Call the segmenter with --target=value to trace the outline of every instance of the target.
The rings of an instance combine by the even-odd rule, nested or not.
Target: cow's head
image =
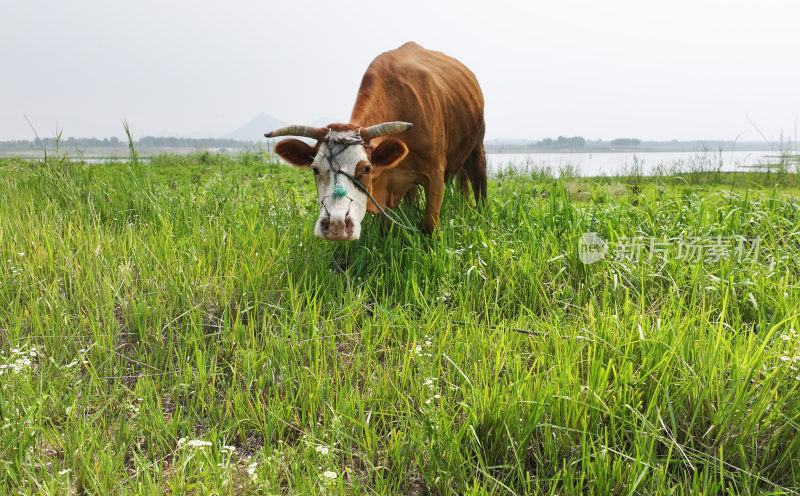
[[[373,179],[399,163],[408,154],[408,148],[400,139],[386,137],[373,147],[372,139],[408,130],[413,125],[403,122],[389,122],[363,128],[348,124],[333,124],[323,128],[304,126],[287,126],[265,134],[268,138],[280,136],[300,136],[316,139],[317,143],[313,146],[296,139],[285,139],[276,144],[274,151],[292,165],[313,169],[320,208],[320,213],[314,231],[316,236],[330,241],[348,241],[360,239],[362,221],[370,201],[365,190],[371,193]]]

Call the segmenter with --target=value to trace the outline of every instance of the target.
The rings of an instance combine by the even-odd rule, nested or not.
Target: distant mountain
[[[275,117],[265,113],[258,113],[251,121],[232,132],[224,135],[224,138],[228,138],[245,141],[251,141],[258,142],[264,138],[264,133],[289,124]],[[293,124],[305,124],[318,127],[323,127],[335,122],[347,122],[347,121],[329,117],[320,117],[309,123],[301,122],[297,122]]]
[[[264,139],[264,133],[276,128],[287,125],[287,123],[265,113],[260,113],[254,117],[251,121],[245,124],[229,134],[225,135],[225,137],[239,140],[256,142]]]

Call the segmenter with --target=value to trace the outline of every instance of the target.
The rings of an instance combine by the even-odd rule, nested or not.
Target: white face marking
[[[336,142],[337,135],[346,136],[354,133],[340,133],[332,132],[333,140],[323,142],[311,166],[315,171],[315,179],[320,207],[320,214],[314,230],[315,235],[325,240],[348,241],[360,239],[361,223],[366,212],[368,196],[347,177],[335,172],[342,170],[354,177],[357,164],[368,159],[362,144],[346,144]],[[334,194],[338,184],[343,189],[345,194]]]

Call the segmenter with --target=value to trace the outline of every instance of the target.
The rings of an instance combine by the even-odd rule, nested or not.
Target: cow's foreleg
[[[425,210],[422,221],[422,230],[426,233],[432,233],[438,226],[440,213],[444,192],[444,175],[442,174],[435,177],[431,178],[425,188],[426,201]]]

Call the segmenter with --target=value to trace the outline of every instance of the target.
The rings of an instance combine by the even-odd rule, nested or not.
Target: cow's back
[[[418,168],[420,163],[429,163],[446,156],[446,170],[451,172],[459,169],[483,136],[484,121],[483,116],[484,104],[481,90],[474,74],[457,60],[440,52],[426,49],[410,41],[397,49],[382,53],[370,64],[363,78],[351,119],[351,123],[363,126],[389,121],[404,121],[413,123],[414,127],[402,136],[410,151],[406,165]]]

